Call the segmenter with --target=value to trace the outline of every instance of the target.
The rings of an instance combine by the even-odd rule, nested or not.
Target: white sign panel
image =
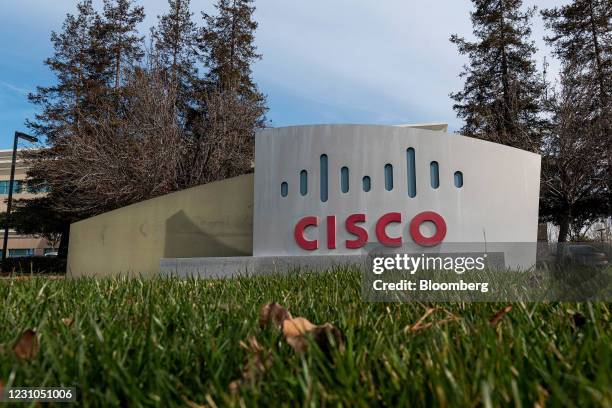
[[[516,243],[535,242],[537,234],[540,169],[540,155],[513,148],[455,134],[404,127],[364,125],[315,125],[267,129],[256,135],[254,234],[254,256],[358,254],[373,244],[388,246],[415,243],[423,247],[443,245],[447,243]]]

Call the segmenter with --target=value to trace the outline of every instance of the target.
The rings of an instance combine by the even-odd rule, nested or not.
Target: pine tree
[[[104,9],[103,14],[105,22],[106,38],[108,50],[113,62],[114,70],[114,89],[119,88],[121,84],[122,70],[133,66],[141,60],[144,54],[142,50],[142,42],[144,37],[138,35],[137,28],[137,24],[143,21],[145,16],[143,7],[133,5],[133,0],[104,0]]]
[[[251,65],[261,57],[256,51],[253,37],[258,24],[253,19],[254,6],[252,0],[218,0],[216,7],[218,14],[214,16],[203,13],[204,25],[198,44],[203,64],[207,70],[204,76],[198,81],[194,91],[195,108],[188,126],[191,136],[183,168],[186,169],[183,184],[188,186],[239,175],[252,171],[255,131],[265,126],[266,101],[264,96],[258,89],[252,78]]]
[[[158,17],[158,25],[152,29],[152,37],[154,44],[155,55],[157,62],[164,70],[168,71],[173,82],[177,82],[185,84],[192,80],[196,72],[195,66],[197,54],[197,36],[198,34],[196,25],[192,20],[192,14],[189,10],[190,0],[168,0],[169,6],[169,10],[167,14]]]
[[[243,97],[256,102],[263,102],[265,98],[258,90],[252,79],[252,72],[251,65],[262,57],[256,51],[254,43],[254,34],[258,24],[252,17],[254,11],[253,0],[218,0],[216,7],[219,15],[213,16],[203,13],[205,24],[200,44],[200,48],[204,56],[204,64],[208,69],[205,79],[208,85],[212,85],[219,90],[236,92]]]
[[[597,159],[605,174],[608,195],[601,199],[607,210],[606,216],[612,216],[612,142],[611,103],[610,99],[612,92],[612,0],[574,0],[570,3],[561,7],[543,10],[542,14],[547,28],[553,32],[545,40],[554,47],[554,52],[560,59],[565,70],[571,70],[577,85],[583,93],[590,95],[590,105],[581,118],[582,128],[578,129],[584,142],[593,147],[591,155]]]
[[[476,41],[470,42],[456,35],[451,36],[450,41],[458,46],[459,53],[468,55],[469,61],[460,75],[465,81],[463,90],[450,95],[455,102],[453,106],[459,117],[466,121],[461,130],[463,134],[536,152],[539,148],[542,121],[539,115],[543,83],[537,73],[533,56],[536,50],[534,44],[529,38],[531,32],[530,21],[536,9],[521,10],[522,0],[472,0],[475,8],[471,15]]]
[[[64,22],[61,32],[52,32],[51,37],[55,55],[45,60],[45,64],[50,68],[57,78],[56,84],[48,87],[38,87],[36,92],[29,95],[29,100],[40,107],[41,112],[35,115],[35,119],[27,123],[29,128],[38,135],[47,138],[51,144],[55,139],[68,135],[71,126],[78,127],[79,121],[87,116],[87,112],[95,108],[94,96],[102,93],[108,78],[107,61],[103,55],[99,29],[101,18],[93,9],[91,0],[84,0],[77,4],[77,15],[68,14]]]
[[[608,109],[609,100],[612,88],[612,0],[575,0],[571,3],[557,8],[542,10],[546,28],[552,31],[552,35],[545,38],[548,43],[554,47],[555,54],[564,63],[572,66],[573,70],[580,80],[593,85],[592,89],[595,93],[593,100],[598,103],[597,110]]]
[[[158,25],[151,29],[152,47],[151,64],[153,69],[159,69],[167,75],[170,83],[176,90],[179,119],[180,123],[188,126],[189,118],[193,116],[194,94],[194,88],[197,81],[197,73],[196,62],[198,55],[197,51],[198,31],[196,24],[192,20],[192,14],[189,10],[190,0],[168,0],[169,6],[168,13],[162,16],[158,16]]]

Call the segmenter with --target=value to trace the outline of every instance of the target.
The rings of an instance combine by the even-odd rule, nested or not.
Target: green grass
[[[488,320],[506,304],[487,303],[437,304],[461,319],[413,332],[408,329],[433,305],[416,303],[366,303],[361,301],[360,275],[354,270],[337,270],[329,273],[245,278],[223,281],[110,279],[50,280],[43,278],[24,280],[0,280],[0,349],[0,381],[13,386],[76,386],[81,406],[161,406],[184,405],[186,400],[208,405],[403,406],[437,405],[456,406],[532,406],[536,403],[548,406],[612,406],[612,316],[608,303],[519,303],[492,328]],[[334,352],[331,362],[316,347],[301,355],[296,354],[276,331],[258,328],[259,307],[272,300],[286,306],[294,316],[303,316],[315,323],[331,322],[343,332],[346,340],[345,352]],[[229,382],[240,377],[247,351],[238,344],[253,334],[262,346],[272,351],[272,364],[262,377],[242,388],[237,396],[228,391]],[[33,327],[40,337],[40,352],[30,361],[19,360],[10,349],[23,330]],[[437,322],[448,316],[442,312],[431,314],[428,321]],[[584,324],[576,326],[572,316],[577,312],[585,317]],[[74,318],[74,324],[68,328],[61,319]]]

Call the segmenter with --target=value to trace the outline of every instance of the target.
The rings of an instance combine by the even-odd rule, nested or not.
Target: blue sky
[[[462,126],[456,117],[448,94],[461,88],[462,83],[458,75],[465,60],[447,39],[454,33],[471,38],[469,15],[472,6],[468,0],[307,0],[258,0],[256,18],[259,23],[256,42],[263,59],[254,66],[254,77],[260,88],[268,96],[269,114],[272,126],[321,123],[356,123],[389,124],[433,122],[447,122],[452,132]],[[55,78],[42,62],[52,53],[49,37],[51,30],[60,30],[66,13],[75,11],[76,0],[2,0],[0,7],[0,149],[11,148],[14,130],[27,131],[23,122],[35,113],[35,109],[27,100],[26,95],[38,85],[49,85]],[[167,0],[140,0],[148,16],[140,29],[144,33],[166,9]],[[544,32],[541,20],[538,14],[535,19],[533,37],[539,49],[537,56],[539,67],[544,56],[550,53],[542,40]],[[213,12],[213,0],[192,0],[192,9],[198,22],[201,10]],[[560,2],[551,0],[524,0],[525,6],[552,7]],[[551,79],[559,66],[549,55]],[[99,8],[102,0],[93,0]]]

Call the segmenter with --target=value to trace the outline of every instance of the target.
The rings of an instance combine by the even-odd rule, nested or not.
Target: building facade
[[[15,231],[9,230],[8,249],[8,257],[41,256],[48,255],[56,252],[54,245],[44,238],[36,236],[17,234]],[[7,207],[7,202],[9,189],[12,155],[12,150],[0,150],[0,212],[5,214]],[[38,193],[33,192],[27,188],[25,181],[27,169],[21,157],[21,151],[18,151],[15,172],[15,181],[13,187],[13,200],[35,197]],[[1,225],[2,231],[4,235],[4,229]]]

